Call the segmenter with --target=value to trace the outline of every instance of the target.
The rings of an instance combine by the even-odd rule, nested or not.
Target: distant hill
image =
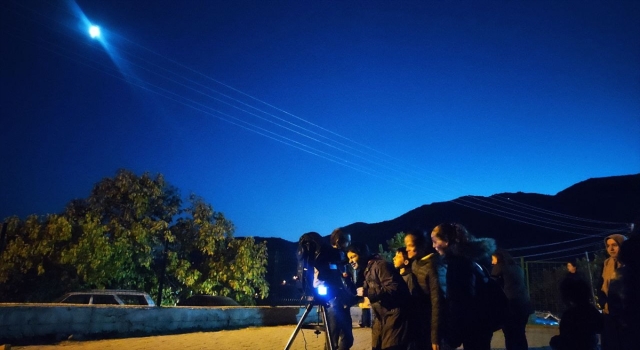
[[[623,224],[608,224],[600,222],[623,223],[637,223],[640,217],[640,174],[590,179],[574,185],[552,196],[532,193],[501,193],[489,197],[473,196],[461,197],[451,201],[424,205],[391,220],[375,224],[355,223],[344,227],[352,236],[352,241],[365,242],[376,248],[379,243],[386,247],[386,241],[396,233],[413,229],[429,231],[441,222],[452,221],[463,223],[475,236],[495,238],[499,246],[507,249],[556,242],[583,237],[579,234],[604,235],[606,231],[614,229],[625,230],[630,229]],[[591,221],[573,220],[568,216],[587,219]],[[540,250],[527,253],[535,254]]]
[[[477,237],[494,237],[500,247],[509,249],[553,243],[582,238],[576,243],[513,251],[514,256],[534,255],[551,251],[581,247],[575,251],[567,250],[566,254],[598,249],[601,239],[610,231],[629,231],[632,222],[638,230],[640,218],[640,174],[589,179],[576,184],[552,196],[532,193],[500,193],[488,197],[476,196],[465,196],[449,201],[420,206],[396,218],[384,222],[368,224],[359,222],[343,226],[346,231],[351,233],[353,242],[365,242],[374,250],[381,243],[386,250],[386,242],[397,233],[412,230],[422,230],[429,231],[439,223],[450,221],[462,223]],[[268,278],[274,293],[284,292],[282,282],[290,280],[296,271],[296,243],[277,238],[256,238],[257,241],[267,241],[269,255]],[[559,252],[542,258],[561,258],[564,253]]]

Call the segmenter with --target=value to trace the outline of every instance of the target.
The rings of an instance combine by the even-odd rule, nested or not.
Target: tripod
[[[315,330],[314,334],[320,334],[323,330],[325,333],[325,342],[326,346],[325,349],[334,350],[330,335],[330,331],[328,326],[328,322],[326,310],[327,304],[326,302],[316,302],[313,297],[309,297],[308,300],[309,302],[302,316],[290,338],[284,350],[289,350],[295,339],[298,333],[302,329],[311,329]],[[318,306],[318,311],[322,318],[322,324],[318,323],[314,324],[305,325],[304,322],[314,306]]]

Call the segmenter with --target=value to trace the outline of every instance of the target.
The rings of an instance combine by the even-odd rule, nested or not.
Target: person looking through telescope
[[[345,350],[350,349],[354,341],[350,308],[356,302],[355,293],[355,287],[346,266],[347,262],[344,249],[351,244],[350,235],[337,228],[330,236],[331,247],[322,247],[315,262],[313,285],[319,297],[326,301],[327,326],[330,336],[330,340],[334,349]]]

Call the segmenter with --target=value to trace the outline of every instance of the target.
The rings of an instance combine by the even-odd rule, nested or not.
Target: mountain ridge
[[[511,254],[534,259],[552,259],[576,252],[592,251],[604,248],[602,238],[609,232],[629,232],[632,226],[638,229],[640,218],[640,178],[640,174],[593,178],[576,183],[553,195],[520,192],[495,194],[487,197],[479,196],[464,196],[448,201],[421,205],[393,219],[375,223],[356,222],[342,227],[344,231],[349,232],[354,243],[365,243],[373,250],[377,250],[379,245],[387,249],[386,241],[392,238],[396,233],[411,230],[420,230],[428,232],[439,223],[450,221],[462,223],[476,237],[490,237],[496,239],[498,246],[507,249],[514,249]],[[257,242],[266,241],[269,255],[267,278],[275,293],[282,292],[282,282],[290,279],[296,272],[296,256],[297,243],[278,238],[267,238],[255,237]],[[548,247],[548,243],[578,240],[573,244]],[[553,255],[545,255],[550,251],[568,249]],[[521,249],[526,246],[546,245],[545,247]]]

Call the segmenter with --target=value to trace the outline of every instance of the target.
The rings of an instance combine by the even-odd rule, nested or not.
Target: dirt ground
[[[143,349],[158,350],[201,349],[244,349],[269,350],[284,349],[295,330],[295,326],[279,326],[275,327],[254,327],[237,330],[229,330],[209,332],[200,332],[183,334],[89,341],[65,341],[55,345],[12,346],[14,350],[74,350],[78,349],[95,350],[113,350],[118,349],[139,350]],[[558,332],[557,327],[531,326],[526,329],[530,348],[546,349],[550,338]],[[311,330],[301,330],[297,335],[290,349],[323,350],[324,345],[323,333],[318,336]],[[366,350],[371,349],[371,330],[367,328],[359,328],[356,323],[354,330],[355,343],[351,350]],[[499,330],[494,335],[491,348],[498,349],[504,349],[504,338]]]

